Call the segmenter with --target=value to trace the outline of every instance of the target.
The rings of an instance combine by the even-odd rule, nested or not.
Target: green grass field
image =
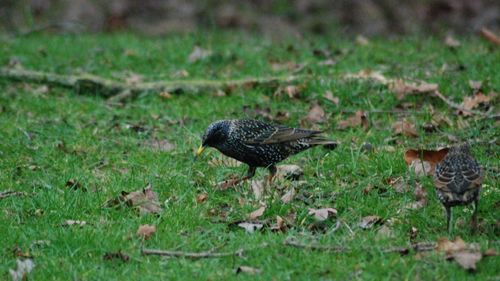
[[[499,257],[482,258],[473,274],[436,252],[400,254],[382,252],[389,247],[408,245],[412,226],[418,230],[412,241],[434,241],[448,236],[443,209],[435,194],[431,178],[418,178],[407,169],[403,155],[408,148],[431,149],[451,145],[449,134],[460,141],[474,140],[473,152],[481,164],[498,170],[486,172],[479,212],[480,224],[478,233],[471,234],[468,223],[472,212],[471,206],[454,208],[455,235],[470,243],[478,243],[482,250],[492,248],[499,252],[499,188],[498,171],[500,151],[498,147],[499,123],[493,119],[461,116],[440,100],[425,94],[409,96],[400,102],[386,86],[374,82],[343,79],[343,75],[366,69],[379,71],[389,78],[417,79],[439,84],[441,93],[457,103],[472,93],[468,80],[483,81],[482,88],[485,94],[500,91],[499,50],[478,38],[458,38],[462,45],[453,51],[439,39],[410,38],[397,40],[373,40],[367,45],[356,44],[354,40],[332,38],[293,40],[274,42],[255,36],[214,34],[201,36],[174,36],[154,39],[129,35],[59,36],[38,35],[3,40],[0,45],[0,65],[18,64],[25,69],[70,74],[85,72],[109,78],[154,81],[174,79],[223,81],[248,77],[287,76],[294,68],[281,65],[291,62],[305,65],[299,72],[300,98],[290,98],[286,94],[274,95],[275,89],[256,86],[235,89],[223,96],[217,96],[214,91],[185,91],[166,98],[154,93],[144,93],[122,104],[110,103],[95,92],[79,92],[69,89],[0,80],[0,190],[26,191],[27,195],[0,199],[0,280],[10,280],[8,269],[15,267],[19,252],[32,257],[36,265],[29,280],[338,280],[355,279],[378,280],[500,280]],[[214,120],[255,117],[255,107],[268,108],[273,116],[280,111],[289,113],[289,118],[279,122],[289,126],[299,126],[314,102],[319,102],[328,119],[320,124],[302,123],[306,127],[323,129],[328,136],[342,143],[333,151],[318,147],[289,158],[282,163],[300,165],[304,170],[305,183],[298,186],[296,199],[286,204],[279,198],[294,182],[278,180],[262,199],[256,201],[248,182],[222,192],[215,184],[234,174],[245,175],[246,166],[209,165],[211,159],[220,157],[217,151],[208,149],[196,163],[193,157],[204,129]],[[133,208],[103,208],[103,203],[125,191],[136,191],[149,183],[158,194],[163,210],[160,215],[139,216]],[[262,204],[268,205],[260,219],[274,223],[277,216],[296,215],[287,232],[273,232],[268,229],[250,234],[230,223],[247,219],[247,215]],[[245,258],[231,257],[194,260],[141,255],[140,247],[195,252],[213,249],[223,252],[246,248]],[[404,110],[404,117],[416,126],[419,137],[412,138],[394,134],[390,125],[403,118],[401,114],[379,111],[392,111],[404,102],[414,106]],[[303,242],[350,247],[348,253],[332,253],[293,248],[282,244],[290,236]],[[326,222],[322,231],[308,229],[312,221],[307,208],[337,208],[337,218]],[[339,131],[336,124],[358,110],[368,111],[369,129],[357,127]],[[428,203],[422,208],[413,210],[404,208],[416,200],[412,190],[418,180],[427,192]],[[432,120],[433,112],[441,112],[450,119],[450,124],[439,126],[435,132],[425,132],[424,125]],[[212,52],[211,56],[189,64],[188,57],[196,44]],[[364,230],[357,225],[367,215],[379,215],[386,223]],[[158,229],[151,239],[143,241],[135,233],[142,224],[154,224]],[[386,180],[400,176],[409,183],[410,190],[399,194]],[[166,140],[176,146],[173,150],[159,151],[144,145],[152,140]],[[128,262],[102,259],[105,253],[121,251],[131,257]],[[261,269],[260,275],[236,274],[234,269],[243,265]],[[61,227],[67,219],[87,221],[87,226]],[[340,100],[338,105],[323,97],[327,90]],[[209,195],[205,202],[198,203],[195,196],[204,192]],[[265,178],[267,171],[259,168],[255,179]],[[361,149],[365,141],[375,148],[368,152]],[[494,112],[498,112],[497,100],[489,102]],[[66,183],[71,180],[80,184],[76,190]],[[335,61],[333,65],[321,64],[328,59]],[[343,222],[333,231],[337,219]],[[392,234],[380,234],[383,227]]]

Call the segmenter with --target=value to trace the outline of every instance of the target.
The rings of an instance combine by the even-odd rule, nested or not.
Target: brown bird
[[[474,204],[474,211],[472,217],[472,225],[474,230],[477,226],[477,215],[481,186],[483,178],[482,171],[480,166],[470,153],[470,148],[468,144],[463,145],[451,148],[443,160],[436,167],[434,177],[434,182],[436,187],[437,195],[446,210],[448,230],[450,234],[452,230],[452,212],[451,208],[458,205],[466,205],[472,203]]]
[[[215,148],[225,155],[247,164],[249,168],[246,176],[237,182],[248,179],[254,176],[257,167],[264,167],[268,169],[270,173],[269,181],[271,181],[277,170],[275,165],[288,157],[317,145],[323,145],[336,146],[337,142],[329,140],[322,136],[321,131],[302,129],[269,124],[261,121],[249,119],[242,120],[221,120],[214,122],[208,126],[202,138],[202,144],[196,154],[196,158],[203,152],[206,147],[211,147]]]

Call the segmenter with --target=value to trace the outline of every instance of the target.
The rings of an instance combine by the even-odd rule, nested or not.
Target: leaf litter
[[[152,213],[154,214],[158,214],[163,210],[158,200],[158,196],[152,189],[152,185],[148,184],[147,186],[137,191],[131,192],[122,191],[118,197],[110,199],[104,203],[104,207],[114,207],[122,205],[123,203],[128,206],[138,210],[141,215],[144,215]]]

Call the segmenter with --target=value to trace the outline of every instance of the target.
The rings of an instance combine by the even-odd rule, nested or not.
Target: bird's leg
[[[256,167],[252,167],[250,166],[247,172],[247,175],[241,178],[233,179],[229,179],[225,181],[224,182],[221,187],[222,190],[229,189],[227,188],[233,187],[237,185],[243,181],[247,180],[251,178],[255,175],[256,169]]]
[[[471,222],[472,230],[474,232],[476,231],[478,226],[477,217],[478,207],[479,201],[477,198],[473,203],[474,209]]]
[[[268,169],[270,173],[268,179],[268,184],[270,185],[272,182],[277,172],[277,169],[275,165],[272,165],[268,167]]]
[[[447,218],[447,222],[448,234],[451,235],[452,231],[452,225],[451,220],[452,222],[452,210],[450,206],[445,206]]]
[[[247,173],[247,175],[242,178],[241,181],[244,181],[250,179],[254,176],[256,171],[256,167],[249,166]]]

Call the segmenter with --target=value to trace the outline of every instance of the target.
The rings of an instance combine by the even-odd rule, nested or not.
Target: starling
[[[450,234],[452,230],[451,222],[452,218],[452,212],[451,208],[458,205],[466,205],[474,202],[474,211],[472,217],[472,225],[474,230],[477,226],[477,214],[482,180],[483,178],[481,168],[477,161],[470,155],[470,148],[468,143],[460,146],[451,148],[443,160],[436,167],[434,177],[434,181],[436,188],[438,198],[444,206],[446,210],[448,230]]]
[[[257,167],[265,167],[270,171],[269,181],[271,181],[277,171],[276,164],[290,156],[317,145],[324,145],[335,146],[337,142],[326,139],[321,135],[321,131],[301,129],[269,124],[256,120],[247,119],[243,120],[221,120],[214,122],[208,126],[202,138],[202,144],[197,151],[196,158],[203,152],[206,147],[211,147],[215,148],[225,155],[247,164],[249,167],[246,176],[239,180],[238,182],[252,178],[254,175]]]

